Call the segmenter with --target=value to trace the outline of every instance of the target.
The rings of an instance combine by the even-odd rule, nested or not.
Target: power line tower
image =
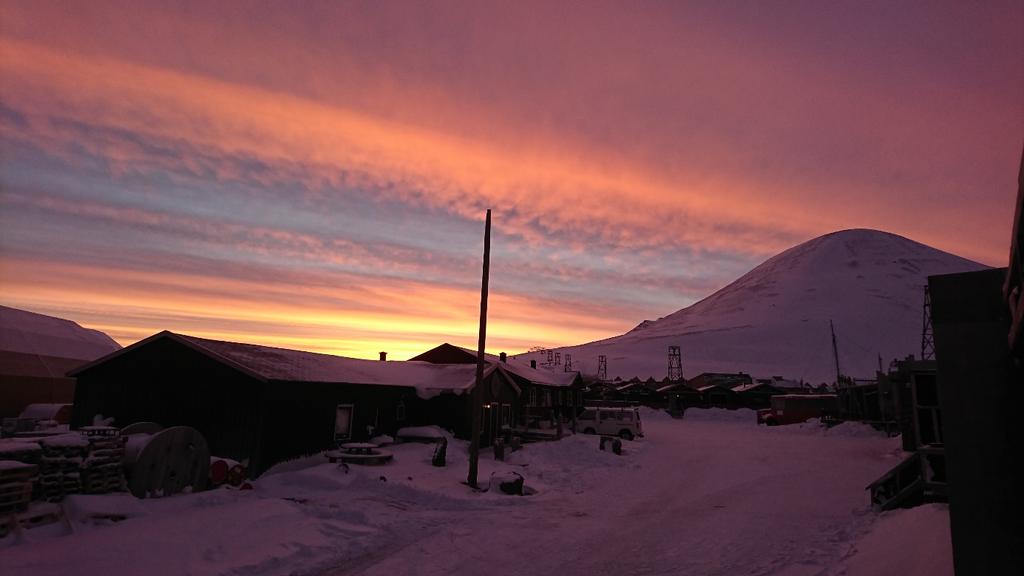
[[[566,372],[571,372],[572,370],[572,365],[571,354],[566,353],[565,358],[564,371]]]
[[[554,357],[554,365],[556,366],[561,363],[561,353],[559,352],[555,352]]]
[[[547,352],[547,360],[546,364],[550,366],[553,362],[553,354],[554,354],[553,350],[548,349]]]
[[[678,381],[682,380],[681,352],[679,346],[670,346],[668,354],[668,372],[667,376],[670,381]]]
[[[922,360],[934,360],[935,356],[933,330],[932,328],[930,296],[928,286],[924,285],[924,292],[923,314],[922,325],[921,356]]]
[[[602,382],[607,380],[607,355],[599,355],[598,360],[598,364],[597,379]]]

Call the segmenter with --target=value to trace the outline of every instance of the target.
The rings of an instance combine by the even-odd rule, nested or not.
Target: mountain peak
[[[779,374],[816,383],[835,380],[830,324],[834,324],[840,349],[840,370],[846,375],[865,378],[874,375],[880,355],[884,361],[919,353],[924,284],[931,275],[984,269],[983,265],[888,232],[869,229],[847,229],[819,236],[775,255],[725,287],[694,304],[654,321],[646,321],[622,336],[568,349],[587,372],[592,357],[602,354],[616,361],[608,366],[609,377],[664,376],[668,346],[681,346],[686,377],[703,372],[745,372],[757,375]]]

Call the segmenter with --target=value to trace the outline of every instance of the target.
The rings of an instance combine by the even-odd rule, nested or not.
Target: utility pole
[[[598,381],[603,382],[607,380],[607,355],[599,355],[598,360],[598,366],[597,377]]]
[[[483,375],[485,363],[484,355],[486,332],[489,273],[491,212],[489,208],[486,213],[481,294],[477,364],[475,384],[470,397],[471,413],[471,438],[469,454],[469,468],[467,480],[467,484],[474,488],[478,488],[478,470],[479,444],[481,429],[481,423]]]
[[[832,341],[832,345],[835,365],[836,377],[836,388],[838,389],[841,383],[840,380],[840,369],[838,351],[837,342],[836,337],[832,320],[830,318],[830,326]]]

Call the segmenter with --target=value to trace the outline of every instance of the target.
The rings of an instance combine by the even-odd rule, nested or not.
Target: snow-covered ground
[[[340,468],[317,457],[282,464],[259,479],[251,491],[223,490],[144,501],[125,495],[75,496],[64,503],[68,522],[31,529],[17,543],[11,536],[0,542],[0,575],[124,574],[371,575],[512,574],[641,574],[764,575],[952,574],[947,511],[936,505],[881,514],[870,511],[865,486],[899,460],[899,442],[854,423],[827,431],[815,424],[773,428],[756,427],[751,411],[688,410],[683,421],[645,410],[645,439],[624,444],[623,456],[597,450],[598,438],[580,435],[557,442],[530,444],[501,463],[484,453],[480,476],[485,482],[493,472],[518,471],[535,494],[523,497],[472,491],[462,484],[466,471],[466,444],[456,440],[448,446],[448,468],[430,467],[431,444],[391,445],[396,460],[386,466]],[[95,519],[110,514],[122,514],[125,520]]]

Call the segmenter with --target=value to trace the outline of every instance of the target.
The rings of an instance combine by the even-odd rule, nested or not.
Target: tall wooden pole
[[[836,388],[838,389],[841,385],[841,377],[839,361],[837,341],[832,320],[830,318],[830,326],[832,341],[832,346],[834,358],[836,375]]]
[[[478,464],[481,423],[483,375],[485,364],[484,354],[486,335],[487,309],[488,295],[491,215],[489,208],[486,213],[480,310],[479,333],[476,376],[475,383],[470,396],[471,424],[471,437],[469,459],[469,468],[467,482],[473,488],[478,488]]]

